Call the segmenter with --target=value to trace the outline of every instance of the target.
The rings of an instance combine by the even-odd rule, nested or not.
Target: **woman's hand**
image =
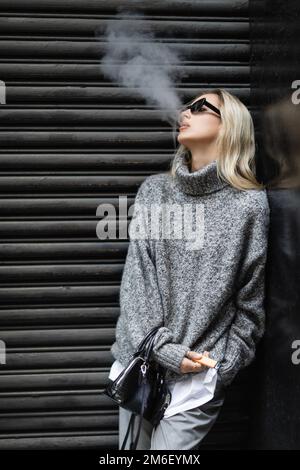
[[[180,371],[181,373],[198,372],[203,370],[206,366],[198,362],[195,362],[191,359],[196,359],[196,360],[200,359],[204,356],[209,356],[209,352],[205,351],[203,354],[192,351],[188,351],[186,355],[183,359],[181,363]]]

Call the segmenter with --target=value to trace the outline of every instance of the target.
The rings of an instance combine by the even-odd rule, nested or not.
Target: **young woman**
[[[255,178],[254,156],[255,152],[254,129],[250,113],[238,98],[222,89],[206,90],[180,112],[179,146],[176,152],[169,172],[149,176],[143,181],[137,193],[133,218],[130,228],[130,240],[120,290],[120,314],[116,327],[116,340],[110,350],[116,360],[111,370],[110,378],[114,378],[126,366],[141,340],[152,327],[160,325],[153,351],[153,359],[165,367],[172,393],[171,414],[166,409],[166,415],[155,429],[144,419],[138,449],[195,449],[213,425],[223,404],[225,390],[239,371],[253,360],[257,343],[263,335],[265,326],[264,295],[264,280],[269,220],[269,207],[265,189]],[[121,446],[131,413],[120,407],[119,424],[119,442]],[[218,369],[210,369],[196,362],[203,354],[218,362]],[[171,232],[167,230],[175,219],[176,223]],[[133,237],[132,224],[137,233]]]

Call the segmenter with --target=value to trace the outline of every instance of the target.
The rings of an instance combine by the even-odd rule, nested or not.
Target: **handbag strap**
[[[155,335],[157,331],[161,326],[162,325],[160,325],[151,329],[146,335],[140,343],[137,349],[136,354],[138,355],[144,350],[147,343],[151,338],[151,337]]]
[[[145,393],[146,387],[146,383],[144,383],[142,395],[142,402],[141,409],[139,415],[139,422],[137,432],[135,439],[134,441],[132,437],[132,439],[129,448],[131,450],[136,450],[138,442],[140,435],[143,417],[146,401],[146,397]],[[132,435],[133,437],[134,425],[136,414],[132,412],[131,416],[126,433],[125,437],[124,439],[120,450],[124,450],[129,434],[130,430],[132,431]]]
[[[135,415],[136,414],[132,413],[129,422],[125,436],[120,450],[124,450],[125,448],[125,447],[129,434],[131,428],[133,430],[134,425]]]
[[[154,346],[155,336],[156,335],[153,335],[150,340],[146,346],[145,351],[145,361],[148,362],[149,362],[152,352]]]
[[[145,398],[145,391],[146,387],[144,385],[143,390],[142,406],[141,409],[140,416],[138,428],[136,436],[135,441],[130,443],[130,449],[135,450],[136,450],[140,434],[144,411],[146,401]]]

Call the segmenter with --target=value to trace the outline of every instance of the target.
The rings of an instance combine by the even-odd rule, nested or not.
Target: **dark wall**
[[[267,314],[266,333],[258,351],[256,363],[259,372],[253,397],[253,413],[251,423],[251,445],[256,449],[287,450],[295,450],[300,448],[300,410],[299,404],[300,388],[300,298],[299,293],[300,267],[300,222],[299,159],[300,141],[298,137],[300,124],[300,104],[293,100],[293,95],[300,86],[293,83],[300,80],[299,59],[300,6],[298,0],[250,1],[251,75],[251,93],[250,100],[256,111],[256,123],[258,130],[258,154],[261,170],[268,187],[268,195],[271,213],[266,283],[266,310]],[[285,177],[287,170],[291,170],[290,178]]]
[[[296,87],[293,82],[300,79],[299,55],[300,51],[299,41],[300,31],[300,9],[298,0],[249,0],[250,49],[250,103],[255,111],[254,116],[256,129],[258,170],[260,178],[267,184],[277,173],[277,167],[264,150],[263,117],[263,112],[266,107],[284,98],[290,100],[296,88],[300,89],[300,84]]]

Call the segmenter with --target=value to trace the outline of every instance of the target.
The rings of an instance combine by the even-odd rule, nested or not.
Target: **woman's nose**
[[[181,111],[180,118],[180,123],[185,119],[189,120],[190,118],[190,116],[191,114],[189,109],[186,110],[185,109],[182,113]]]

